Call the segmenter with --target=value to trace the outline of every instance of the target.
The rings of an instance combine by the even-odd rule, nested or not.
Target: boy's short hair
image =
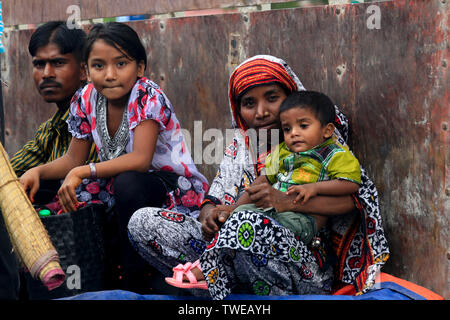
[[[294,108],[307,108],[311,110],[315,115],[320,122],[323,127],[329,123],[335,123],[336,113],[334,104],[329,97],[322,93],[313,91],[296,91],[291,94],[285,99],[281,105],[279,110],[279,114],[287,110]]]
[[[78,62],[82,62],[82,53],[86,38],[86,33],[81,29],[68,27],[66,22],[62,21],[50,21],[38,27],[32,35],[28,47],[30,55],[34,57],[38,49],[52,43],[58,46],[61,54],[73,53]]]

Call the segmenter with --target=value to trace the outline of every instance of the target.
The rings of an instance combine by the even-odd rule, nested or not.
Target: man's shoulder
[[[58,110],[52,115],[53,116],[42,123],[41,123],[38,129],[38,131],[46,130],[50,130],[53,128],[59,128],[66,123],[67,117],[68,119],[69,110]]]

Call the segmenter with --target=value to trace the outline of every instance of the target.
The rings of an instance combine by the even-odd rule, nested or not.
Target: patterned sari
[[[357,210],[347,214],[330,217],[328,224],[318,232],[322,242],[318,248],[312,248],[297,239],[292,232],[275,221],[259,213],[246,210],[231,215],[211,242],[207,243],[202,239],[201,224],[190,216],[157,208],[144,208],[137,211],[130,220],[129,227],[130,239],[137,250],[145,259],[168,276],[172,274],[171,268],[178,264],[200,259],[202,269],[208,284],[209,293],[213,299],[222,299],[231,293],[242,293],[264,295],[329,294],[337,283],[353,284],[358,292],[362,293],[372,287],[377,273],[389,256],[389,250],[382,226],[376,187],[361,167],[361,188],[353,197]],[[244,191],[258,176],[264,156],[253,156],[251,142],[245,134],[245,124],[241,121],[236,102],[237,96],[257,85],[276,82],[291,90],[305,90],[298,78],[284,61],[273,56],[259,55],[246,60],[235,70],[230,79],[230,104],[235,132],[234,139],[224,152],[224,156],[204,203],[225,204],[234,204]],[[340,143],[345,146],[348,134],[348,121],[336,106],[337,120],[336,134]]]

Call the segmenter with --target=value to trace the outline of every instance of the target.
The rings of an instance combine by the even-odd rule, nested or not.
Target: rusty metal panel
[[[235,14],[150,20],[130,23],[140,34],[147,49],[149,61],[147,74],[162,86],[174,106],[182,126],[195,135],[194,121],[201,120],[202,132],[209,128],[227,129],[231,123],[227,97],[228,76],[238,62],[255,54],[271,54],[284,58],[298,74],[306,88],[323,91],[339,104],[350,119],[352,129],[350,145],[378,187],[384,224],[391,250],[391,256],[384,271],[426,287],[449,299],[449,215],[450,209],[449,150],[448,51],[448,2],[438,0],[398,0],[391,2],[374,3],[380,12],[379,29],[369,23],[374,11],[368,10],[373,4],[329,6]],[[25,50],[30,34],[27,30],[8,33],[5,43],[7,51],[2,68],[2,75],[10,84],[4,92],[7,131],[6,146],[10,154],[27,139],[31,137],[36,125],[46,118],[49,111],[33,87],[30,60]],[[211,180],[218,165],[201,163],[198,168]],[[203,147],[208,145],[209,141],[203,141]]]
[[[81,8],[81,20],[110,17],[144,14],[161,14],[181,11],[223,8],[238,6],[248,6],[269,3],[287,2],[284,0],[179,0],[155,0],[151,1],[133,0],[100,0],[96,1],[90,0],[3,0],[2,3],[4,24],[7,26],[22,24],[36,24],[52,20],[66,20],[68,17],[67,8],[72,5],[76,5]]]
[[[22,31],[10,32],[3,34],[3,41],[7,52],[1,56],[3,101],[4,105],[5,127],[5,147],[10,151],[16,151],[28,140],[33,138],[34,134],[40,123],[49,118],[56,110],[56,106],[46,104],[43,99],[38,93],[32,77],[32,61],[28,51],[28,43],[32,33],[31,29]]]

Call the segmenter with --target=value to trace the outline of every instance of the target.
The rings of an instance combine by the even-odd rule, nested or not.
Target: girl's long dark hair
[[[145,49],[139,37],[134,29],[125,24],[117,22],[109,22],[103,24],[101,23],[95,24],[89,32],[83,52],[83,59],[86,64],[95,41],[101,39],[121,52],[131,59],[137,62],[143,61],[146,69],[147,63],[147,57]]]

